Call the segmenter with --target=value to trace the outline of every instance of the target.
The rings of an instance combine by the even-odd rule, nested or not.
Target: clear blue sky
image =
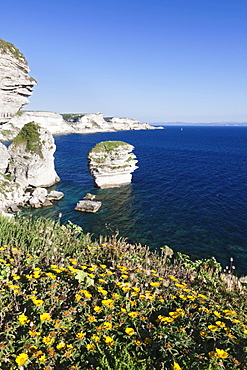
[[[26,109],[31,110],[42,110],[60,112],[101,112],[107,116],[132,117],[144,122],[174,121],[197,122],[234,121],[247,121],[247,0],[69,0],[9,0],[1,2],[0,15],[0,38],[13,43],[24,53],[31,69],[30,75],[37,79],[38,83]]]

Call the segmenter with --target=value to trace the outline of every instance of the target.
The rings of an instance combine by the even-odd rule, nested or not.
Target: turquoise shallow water
[[[132,242],[140,242],[153,248],[159,248],[166,244],[175,250],[188,254],[194,259],[215,256],[225,267],[233,256],[238,274],[247,274],[247,144],[247,127],[184,127],[183,130],[176,126],[152,131],[131,131],[111,133],[87,134],[74,134],[55,137],[57,148],[55,159],[56,170],[62,180],[53,188],[65,192],[65,197],[52,207],[31,211],[35,215],[57,218],[62,211],[62,222],[69,220],[83,227],[86,232],[93,233],[96,237],[100,234],[108,234],[117,229],[122,236],[126,237]],[[134,173],[132,184],[120,188],[108,189],[95,189],[93,180],[88,171],[86,157],[89,150],[97,143],[105,140],[122,140],[134,145],[139,167]],[[97,214],[91,214],[74,211],[75,204],[88,192],[97,194],[104,205]]]

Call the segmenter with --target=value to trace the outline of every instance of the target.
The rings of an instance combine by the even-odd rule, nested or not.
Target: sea
[[[61,181],[50,189],[64,192],[64,198],[50,207],[30,211],[33,216],[42,216],[60,220],[64,224],[70,221],[82,227],[85,232],[91,233],[93,238],[103,235],[112,235],[117,233],[133,244],[138,243],[149,246],[151,250],[158,250],[166,244],[174,250],[190,256],[194,260],[214,257],[225,268],[230,266],[230,259],[233,258],[233,264],[238,275],[247,275],[247,127],[239,126],[165,126],[163,130],[125,131],[106,133],[84,134],[74,134],[55,136],[56,149],[55,156],[55,167]],[[132,183],[118,188],[104,189],[95,189],[93,179],[88,170],[87,154],[94,145],[105,140],[122,140],[135,146],[134,152],[138,160],[138,168],[133,174]],[[78,202],[89,192],[96,195],[102,203],[102,208],[96,213],[86,213],[73,210]]]

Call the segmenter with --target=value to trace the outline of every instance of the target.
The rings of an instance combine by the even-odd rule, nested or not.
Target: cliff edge
[[[8,122],[22,107],[29,103],[28,97],[33,93],[33,86],[38,83],[33,78],[28,75],[29,71],[28,64],[23,54],[12,44],[1,39],[0,40],[0,124]]]

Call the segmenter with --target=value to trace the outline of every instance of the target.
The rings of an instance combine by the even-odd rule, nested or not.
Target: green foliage
[[[95,145],[95,147],[90,150],[89,155],[92,153],[103,152],[109,153],[109,152],[117,150],[120,147],[122,147],[130,145],[125,142],[119,141],[104,141],[106,142],[101,142]]]
[[[86,114],[78,114],[69,113],[65,114],[60,114],[63,116],[64,120],[68,121],[69,122],[75,122],[79,120],[79,119],[85,115]]]
[[[67,370],[180,370],[245,370],[247,361],[247,326],[246,287],[241,287],[230,295],[224,284],[217,261],[213,259],[192,262],[187,256],[179,254],[171,263],[173,252],[168,246],[162,247],[161,254],[155,253],[140,245],[133,245],[115,235],[95,241],[78,226],[71,223],[62,226],[57,222],[46,219],[12,219],[0,217],[0,361],[2,370],[17,369],[37,370],[42,369]],[[213,283],[210,285],[204,270],[210,275]]]
[[[2,39],[0,39],[0,48],[1,52],[6,53],[11,53],[16,59],[21,60],[25,62],[26,62],[26,60],[24,56],[19,50],[20,49],[16,48],[14,44],[7,42]]]
[[[40,135],[38,129],[39,131],[40,126],[39,126],[33,122],[28,122],[30,123],[25,124],[18,134],[14,139],[13,142],[16,146],[25,144],[26,146],[26,150],[24,151],[38,154],[41,158],[43,157],[42,152],[42,144],[40,140]]]

